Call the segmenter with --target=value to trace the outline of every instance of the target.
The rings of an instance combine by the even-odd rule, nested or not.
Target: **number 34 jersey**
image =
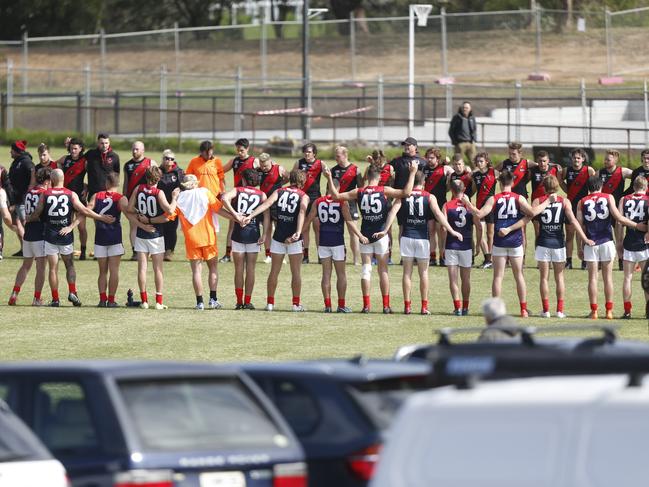
[[[362,217],[361,231],[362,235],[369,239],[370,242],[375,242],[377,239],[373,237],[373,234],[382,231],[387,220],[390,205],[384,193],[384,188],[379,186],[367,186],[362,188],[358,188],[358,197],[361,219]]]
[[[44,239],[49,243],[55,245],[69,245],[73,243],[73,231],[64,236],[59,234],[60,230],[70,225],[73,220],[73,215],[72,192],[66,188],[49,188],[41,194],[44,199],[44,206],[41,218],[44,223]]]
[[[245,215],[249,215],[261,204],[264,192],[253,187],[236,187],[237,194],[233,201],[233,209],[238,213]],[[249,244],[258,243],[260,236],[260,226],[259,217],[254,217],[249,224],[242,228],[240,224],[236,224],[233,229],[232,236],[233,241],[244,244]]]
[[[297,223],[302,197],[306,194],[301,190],[294,187],[286,187],[277,190],[277,221],[274,233],[272,238],[278,242],[284,242],[296,232],[297,228]]]
[[[646,223],[649,212],[649,197],[644,193],[637,193],[628,195],[623,198],[623,215],[627,218],[637,223]],[[635,252],[644,250],[648,248],[644,241],[645,232],[643,232],[627,227],[626,234],[623,241],[623,246],[626,250]]]
[[[500,229],[511,226],[518,222],[523,216],[520,209],[519,202],[519,194],[511,192],[503,192],[494,195],[494,203],[492,211],[494,216],[495,228],[494,240],[493,245],[498,247],[509,248],[514,248],[523,245],[523,236],[521,228],[503,237],[498,234]]]

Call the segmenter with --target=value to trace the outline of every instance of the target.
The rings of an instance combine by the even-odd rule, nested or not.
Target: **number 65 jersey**
[[[369,239],[370,243],[378,240],[372,234],[382,231],[387,219],[390,205],[384,193],[384,188],[379,186],[367,186],[362,188],[358,188],[358,198],[360,210],[360,214],[362,219],[361,230],[362,235]]]
[[[64,236],[59,234],[60,230],[72,224],[73,216],[72,192],[66,188],[50,188],[43,192],[44,204],[43,211],[41,217],[44,223],[44,238],[49,244],[62,246],[73,244],[73,231]]]
[[[649,197],[644,193],[634,193],[623,197],[623,215],[627,218],[637,223],[646,223],[649,212]],[[623,248],[628,251],[637,252],[645,250],[649,247],[644,243],[644,237],[645,233],[632,228],[627,227],[625,236],[623,242]]]
[[[519,202],[519,194],[511,192],[503,192],[494,195],[494,203],[492,211],[494,217],[495,229],[493,245],[498,247],[509,248],[520,247],[523,243],[523,237],[522,228],[514,231],[503,237],[498,234],[500,229],[511,226],[518,222],[523,216],[520,209]]]

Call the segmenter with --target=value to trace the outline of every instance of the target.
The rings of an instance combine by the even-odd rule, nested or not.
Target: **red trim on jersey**
[[[145,172],[151,165],[151,160],[148,158],[144,158],[142,161],[134,171],[129,179],[127,190],[128,194],[132,194],[135,187],[139,184],[143,177]]]
[[[568,193],[567,195],[569,200],[572,202],[583,188],[587,181],[589,176],[588,166],[582,166],[579,173],[572,183],[568,189]]]
[[[515,168],[512,172],[514,179],[511,187],[515,187],[522,182],[525,177],[527,177],[529,168],[527,159],[522,159]]]
[[[305,193],[311,187],[320,173],[322,168],[322,163],[318,158],[313,164],[306,172],[306,179],[302,189]]]
[[[350,185],[357,176],[358,174],[358,168],[352,163],[346,170],[344,174],[340,177],[339,182],[339,192],[347,192]]]
[[[379,186],[386,186],[389,181],[390,181],[392,174],[392,166],[388,163],[387,163],[381,168],[379,182]]]
[[[270,192],[280,178],[280,172],[279,170],[280,166],[276,164],[273,164],[269,172],[265,173],[264,179],[260,186],[261,191],[262,191],[268,196],[270,196],[269,192]]]
[[[64,186],[66,187],[70,185],[70,183],[84,171],[86,166],[86,161],[85,157],[80,157],[76,162],[65,171],[64,176]]]
[[[495,171],[493,168],[489,168],[486,175],[483,180],[482,183],[478,189],[478,193],[476,199],[476,206],[481,209],[482,207],[490,195],[491,192],[496,183]]]
[[[445,169],[444,171],[445,166],[441,165],[436,166],[430,174],[425,180],[424,189],[429,192],[433,191],[434,188],[439,184],[441,180],[445,175]]]
[[[617,189],[622,182],[623,182],[622,169],[621,167],[617,167],[613,173],[602,187],[602,192],[608,194],[613,194]]]
[[[543,179],[548,176],[551,175],[558,177],[558,168],[554,165],[550,165],[547,171],[543,176],[541,180],[533,191],[532,196],[532,200],[539,198],[546,195],[545,189],[543,185]]]
[[[241,165],[238,169],[234,170],[233,174],[234,176],[234,186],[240,186],[241,184],[242,174],[243,170],[255,168],[254,167],[255,156],[249,156]]]

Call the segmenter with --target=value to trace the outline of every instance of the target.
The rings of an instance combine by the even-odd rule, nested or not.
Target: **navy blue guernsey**
[[[73,231],[64,236],[59,234],[60,230],[72,224],[74,211],[72,200],[72,192],[66,188],[49,188],[41,195],[44,200],[44,206],[42,214],[42,218],[44,222],[44,239],[49,243],[55,245],[69,245],[73,243]]]
[[[384,187],[376,186],[366,186],[368,187],[358,188],[358,198],[360,210],[360,214],[362,219],[361,230],[362,235],[369,239],[370,243],[378,240],[372,235],[383,230],[386,222],[390,206],[387,198],[384,193]]]
[[[553,249],[559,249],[565,246],[565,236],[564,232],[565,214],[565,203],[564,198],[557,196],[555,202],[548,205],[541,214],[536,217],[539,224],[539,234],[535,245]],[[549,198],[546,194],[538,199],[539,205]]]
[[[42,241],[44,232],[43,215],[41,215],[40,219],[37,221],[26,223],[24,229],[24,235],[23,240],[31,242]],[[25,198],[25,210],[26,216],[30,216],[35,211],[46,188],[40,186],[36,186],[27,191]]]
[[[123,196],[119,192],[101,191],[95,194],[95,202],[93,210],[100,215],[109,215],[114,217],[115,221],[109,224],[98,220],[95,221],[96,232],[95,233],[95,245],[106,246],[118,245],[122,243],[122,231],[120,219],[121,215],[121,211],[119,207],[119,202]]]
[[[637,193],[628,195],[623,198],[623,215],[627,218],[637,223],[646,223],[649,212],[649,197],[644,193]],[[634,252],[646,250],[648,247],[644,240],[645,233],[629,227],[627,227],[625,236],[623,242],[623,249]]]
[[[472,248],[473,216],[465,202],[458,198],[454,198],[446,203],[446,215],[448,222],[453,229],[462,235],[463,239],[462,241],[449,233],[446,238],[445,248],[452,250],[471,250]]]
[[[498,233],[501,228],[512,226],[520,220],[523,216],[520,209],[519,200],[519,194],[512,192],[502,192],[494,196],[494,203],[492,211],[495,223],[494,246],[505,248],[515,248],[523,245],[523,238],[522,229],[515,230],[502,238]]]
[[[402,223],[402,236],[415,239],[428,239],[428,222],[434,217],[430,208],[430,202],[431,194],[426,191],[419,189],[414,189],[409,197],[402,199],[402,204],[399,210],[399,219]]]
[[[149,218],[154,218],[164,213],[160,207],[158,201],[158,194],[162,191],[156,187],[145,184],[140,184],[135,190],[136,198],[135,203],[135,207],[138,213]],[[143,239],[152,239],[162,237],[163,233],[163,223],[158,224],[153,224],[154,232],[148,232],[138,227],[136,232],[136,236]]]
[[[274,233],[272,238],[277,241],[283,243],[297,231],[297,222],[300,209],[301,198],[306,194],[302,190],[295,187],[286,187],[277,190],[277,221]]]
[[[315,201],[316,211],[319,223],[319,245],[325,247],[332,247],[344,245],[344,228],[345,222],[342,213],[341,202],[333,200],[331,196],[327,195],[319,198]]]
[[[586,236],[598,245],[608,242],[612,240],[612,228],[613,222],[610,212],[608,194],[597,192],[588,195],[581,200],[579,204],[581,208]]]
[[[245,215],[250,215],[262,202],[264,195],[263,191],[253,187],[248,186],[246,187],[236,187],[237,194],[232,203],[233,209],[238,213]],[[257,243],[260,238],[260,224],[259,217],[254,217],[249,224],[244,227],[237,223],[234,226],[232,234],[232,240],[239,243],[246,244],[250,244]]]

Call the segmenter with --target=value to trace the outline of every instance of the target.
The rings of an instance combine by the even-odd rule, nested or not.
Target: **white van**
[[[521,379],[480,383],[472,388],[460,389],[447,387],[414,394],[407,400],[392,425],[386,446],[381,454],[371,487],[579,487],[646,486],[649,481],[649,381],[635,383],[626,375],[601,375]]]

